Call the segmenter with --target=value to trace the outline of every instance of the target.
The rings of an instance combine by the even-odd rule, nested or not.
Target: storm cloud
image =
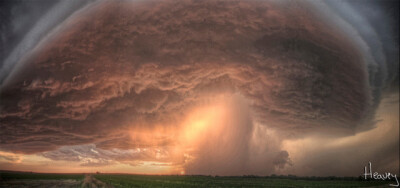
[[[338,13],[335,3],[255,1],[174,1],[156,2],[105,1],[91,4],[68,18],[48,35],[27,55],[21,59],[9,75],[8,60],[3,63],[1,88],[0,119],[0,148],[4,151],[25,154],[39,154],[52,160],[81,161],[83,166],[100,166],[121,163],[137,165],[144,161],[165,163],[182,167],[187,173],[230,175],[257,174],[265,175],[281,171],[296,164],[287,148],[282,147],[282,142],[310,138],[316,136],[337,139],[374,130],[376,126],[375,112],[380,103],[382,91],[398,77],[398,73],[391,72],[389,67],[398,67],[398,61],[387,60],[397,47],[393,42],[386,50],[386,44],[377,39],[378,32],[373,32],[372,27],[359,31],[345,13]],[[379,46],[370,44],[380,42]],[[321,163],[321,168],[328,168]]]

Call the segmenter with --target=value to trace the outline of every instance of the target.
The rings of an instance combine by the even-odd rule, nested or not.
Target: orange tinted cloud
[[[333,20],[317,16],[325,12],[314,10],[310,4],[304,3],[288,9],[285,3],[252,1],[234,2],[221,2],[211,1],[199,2],[183,1],[177,4],[173,1],[157,2],[113,2],[107,1],[97,4],[86,11],[74,15],[54,32],[24,60],[25,65],[9,78],[13,81],[3,84],[0,93],[1,150],[13,153],[38,155],[57,163],[74,162],[74,169],[116,169],[121,166],[138,169],[142,172],[151,173],[170,173],[235,175],[283,172],[290,166],[295,167],[297,161],[291,158],[291,148],[285,148],[284,141],[311,138],[316,135],[336,139],[374,128],[374,113],[379,101],[380,90],[372,84],[379,81],[380,76],[373,74],[375,66],[368,67],[372,57],[366,57],[364,49],[348,29]]]

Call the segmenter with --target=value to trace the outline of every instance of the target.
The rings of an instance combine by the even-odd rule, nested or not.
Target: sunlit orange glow
[[[219,123],[218,122],[225,118],[226,114],[226,110],[223,104],[213,104],[215,105],[201,107],[196,109],[192,112],[190,114],[187,119],[183,124],[183,129],[181,130],[182,140],[182,144],[191,147],[196,147],[196,145],[208,136],[214,132],[218,131],[219,127],[218,128]]]
[[[175,125],[136,126],[133,126],[136,128],[130,130],[131,139],[135,146],[139,152],[145,152],[149,149],[154,149],[161,152],[157,152],[154,158],[142,159],[146,161],[141,165],[145,165],[148,167],[148,171],[155,173],[159,173],[158,165],[168,169],[172,173],[186,174],[182,166],[195,158],[194,154],[201,145],[220,134],[222,130],[221,122],[228,118],[229,114],[229,104],[231,96],[222,95],[209,100],[203,104],[199,105],[188,112],[186,116],[179,122]],[[169,165],[165,165],[164,163],[170,163]],[[139,142],[141,145],[134,144]]]
[[[16,154],[9,152],[0,151],[0,162],[6,162],[17,163],[21,163],[21,162],[23,158],[23,156],[21,155]]]

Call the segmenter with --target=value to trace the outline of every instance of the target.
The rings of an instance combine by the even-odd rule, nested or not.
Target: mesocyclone
[[[359,39],[353,39],[352,32],[338,21],[324,14],[313,2],[258,1],[105,1],[99,2],[72,16],[65,21],[20,62],[20,67],[12,73],[1,86],[1,148],[8,151],[30,154],[55,150],[64,146],[93,144],[102,150],[163,147],[166,151],[164,162],[173,157],[173,163],[183,164],[189,172],[197,173],[218,172],[224,174],[237,174],[243,172],[260,172],[256,165],[245,163],[232,169],[227,167],[240,161],[251,161],[253,142],[259,138],[253,134],[261,134],[264,127],[279,133],[279,141],[294,138],[303,138],[310,134],[320,134],[335,137],[352,134],[371,127],[375,108],[371,84],[368,59]],[[224,143],[236,144],[237,148],[228,147],[227,152],[236,156],[219,170],[211,168],[219,162],[204,162],[205,158],[223,159],[230,155],[209,150],[210,156],[201,151],[195,152],[187,151],[173,155],[170,149],[185,141],[170,136],[187,134],[185,121],[197,130],[212,129],[204,132],[210,138],[203,138],[188,149],[207,150],[208,146],[213,145],[220,149],[226,147]],[[270,146],[274,152],[272,159],[266,161],[278,167],[289,163],[287,151],[280,151],[278,146]],[[211,115],[197,119],[194,114],[221,108],[214,113],[221,114],[222,122],[208,119]],[[227,137],[213,136],[212,132],[217,132]],[[150,133],[156,134],[153,139],[147,139]],[[189,158],[195,158],[185,166]],[[175,156],[186,154],[187,158]],[[157,157],[149,157],[157,161]]]

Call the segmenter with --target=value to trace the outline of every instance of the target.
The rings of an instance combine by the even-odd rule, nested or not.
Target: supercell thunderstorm
[[[53,160],[80,161],[83,166],[94,165],[101,166],[116,163],[139,165],[145,162],[156,162],[184,169],[187,173],[231,175],[256,174],[270,174],[288,168],[296,168],[296,161],[291,159],[291,150],[282,146],[285,140],[303,139],[315,136],[337,139],[375,129],[375,113],[380,101],[381,91],[396,75],[387,70],[389,59],[383,62],[384,52],[370,52],[377,49],[364,40],[368,32],[357,31],[351,27],[351,21],[324,10],[330,7],[322,3],[269,1],[176,1],[154,2],[106,1],[93,3],[71,16],[48,35],[30,53],[19,60],[18,65],[1,83],[0,123],[0,147],[3,151],[26,154],[38,154]],[[395,148],[392,142],[386,148]],[[86,161],[81,158],[97,159]],[[328,159],[323,164],[327,168]],[[332,169],[339,172],[343,169]]]

